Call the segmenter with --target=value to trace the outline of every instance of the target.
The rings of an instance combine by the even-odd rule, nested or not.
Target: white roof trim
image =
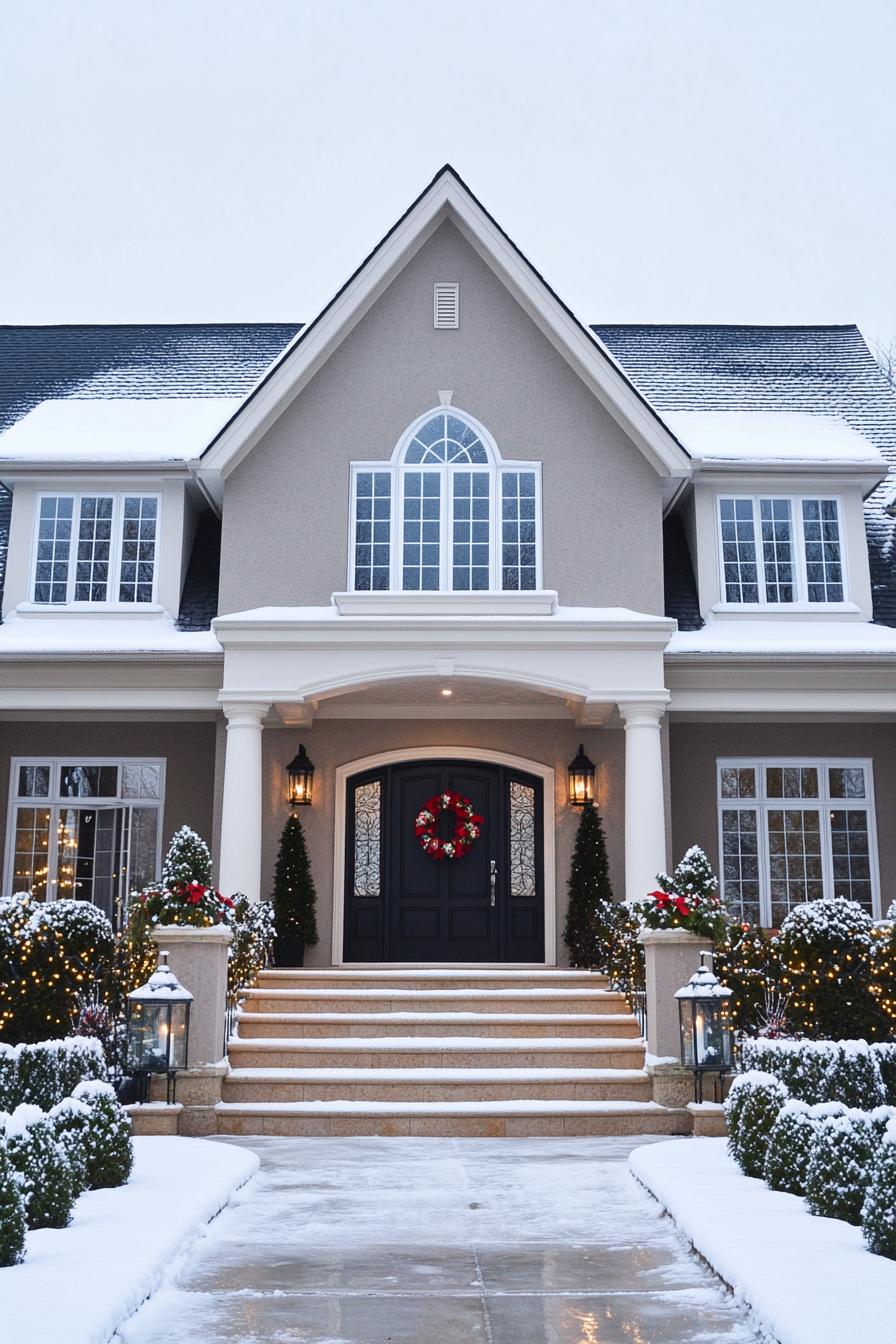
[[[489,267],[499,277],[541,331],[662,476],[686,477],[691,473],[688,455],[603,345],[563,304],[450,168],[445,167],[314,322],[306,326],[209,447],[202,460],[202,471],[226,475],[238,465],[363,317],[405,265],[443,222],[450,219]]]

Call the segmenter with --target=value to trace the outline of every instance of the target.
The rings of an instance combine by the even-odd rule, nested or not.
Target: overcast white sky
[[[0,0],[0,182],[0,321],[308,320],[447,159],[579,315],[590,321],[857,321],[872,340],[896,338],[896,187],[892,94],[896,47],[896,0],[320,0]]]

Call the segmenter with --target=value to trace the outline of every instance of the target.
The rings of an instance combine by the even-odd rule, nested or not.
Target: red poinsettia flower
[[[192,891],[187,897],[188,904],[197,905],[202,901],[203,894],[202,889],[198,891]]]

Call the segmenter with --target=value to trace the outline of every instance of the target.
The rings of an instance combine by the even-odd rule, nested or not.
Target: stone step
[[[223,1101],[230,1103],[258,1102],[333,1101],[448,1102],[518,1100],[581,1100],[646,1101],[651,1099],[650,1083],[645,1070],[534,1068],[476,1069],[448,1068],[296,1069],[249,1068],[232,1070],[223,1084]]]
[[[238,1135],[340,1136],[361,1135],[456,1137],[510,1137],[579,1135],[689,1134],[692,1120],[687,1110],[667,1109],[652,1102],[572,1101],[374,1102],[220,1103],[216,1109],[218,1134]]]
[[[427,1012],[449,1011],[453,1008],[476,1012],[575,1014],[622,1013],[627,1007],[624,995],[606,990],[537,988],[533,989],[390,989],[360,988],[338,989],[272,989],[260,987],[243,991],[243,1010],[247,1012],[344,1012],[387,1013],[404,1011]]]
[[[270,1068],[458,1068],[565,1068],[576,1067],[629,1069],[643,1069],[645,1058],[643,1042],[611,1038],[551,1038],[493,1037],[472,1040],[458,1037],[302,1038],[273,1037],[252,1039],[232,1038],[227,1049],[232,1069]]]
[[[257,1011],[244,1011],[236,1014],[240,1039],[279,1037],[299,1038],[411,1036],[480,1038],[485,1037],[589,1037],[594,1036],[639,1039],[639,1026],[629,1012],[600,1014],[500,1013],[420,1013],[407,1011],[391,1013],[265,1013]]]
[[[264,989],[348,989],[352,988],[433,990],[438,989],[608,989],[607,976],[587,971],[549,968],[476,969],[456,968],[324,969],[303,969],[275,968],[261,971],[257,985]]]

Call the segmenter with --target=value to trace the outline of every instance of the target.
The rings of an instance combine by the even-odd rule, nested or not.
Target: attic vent
[[[459,285],[455,283],[437,282],[434,286],[433,302],[434,306],[434,328],[439,329],[455,329],[459,327]]]

